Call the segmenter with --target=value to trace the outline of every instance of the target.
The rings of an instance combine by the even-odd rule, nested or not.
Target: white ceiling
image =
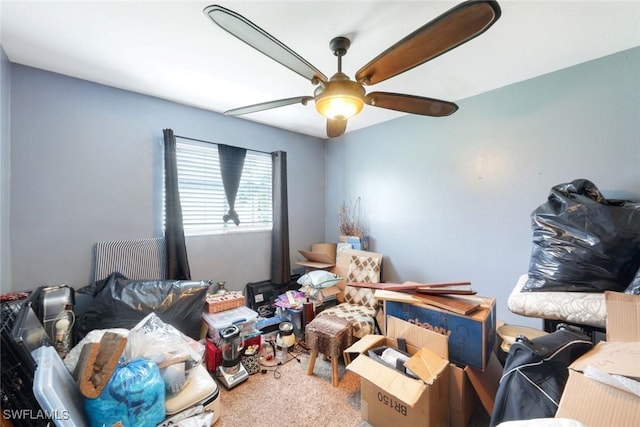
[[[9,59],[14,62],[218,112],[246,105],[297,96],[312,95],[314,87],[306,80],[239,41],[215,25],[202,12],[204,7],[216,1],[28,1],[0,0],[1,43]],[[455,101],[640,45],[640,1],[528,1],[502,0],[502,17],[487,32],[444,55],[369,89],[411,94]],[[348,36],[352,41],[351,49],[343,59],[343,71],[352,77],[359,68],[395,42],[455,5],[460,1],[256,1],[220,0],[219,4],[241,14],[271,34],[330,77],[337,69],[337,62],[327,44],[335,36]],[[314,136],[325,138],[325,122],[310,102],[305,106],[295,104],[241,117],[247,119]],[[350,120],[347,132],[399,117],[402,113],[366,106],[362,113]],[[440,120],[425,116],[423,120]]]

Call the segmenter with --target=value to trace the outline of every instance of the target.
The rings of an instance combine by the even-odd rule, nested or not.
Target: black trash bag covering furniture
[[[194,339],[199,339],[202,313],[210,281],[176,280],[131,280],[119,273],[115,272],[105,279],[80,289],[76,293],[83,301],[83,311],[77,314],[75,335],[81,340],[89,331],[96,329],[121,328],[131,329],[152,311],[165,322],[172,325],[186,335]]]
[[[580,179],[552,187],[547,201],[532,212],[533,248],[528,272],[529,278],[522,291],[554,291],[603,292],[607,290],[623,292],[632,281],[640,265],[640,203],[620,200],[607,200],[590,180]]]

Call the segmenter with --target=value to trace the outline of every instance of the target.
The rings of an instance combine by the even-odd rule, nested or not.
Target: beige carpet
[[[262,368],[267,372],[250,375],[246,381],[229,390],[219,383],[221,410],[221,417],[214,427],[261,427],[266,426],[291,427],[372,427],[369,423],[362,420],[360,413],[360,378],[352,372],[345,370],[344,361],[339,359],[339,387],[331,386],[331,361],[324,361],[319,355],[314,366],[314,376],[306,375],[310,355],[297,343],[286,363],[278,367],[273,361],[261,360]],[[488,427],[490,417],[479,404],[467,427]]]
[[[261,360],[263,369],[267,372],[250,375],[248,380],[229,390],[220,385],[221,416],[215,427],[258,426],[272,425],[279,426],[320,426],[363,427],[371,425],[360,418],[360,377],[346,370],[341,358],[339,365],[340,382],[338,387],[331,386],[331,361],[325,361],[319,356],[316,360],[313,376],[307,375],[309,355],[300,345],[296,345],[290,354],[287,362],[279,366],[272,361]],[[297,361],[292,355],[297,355]]]

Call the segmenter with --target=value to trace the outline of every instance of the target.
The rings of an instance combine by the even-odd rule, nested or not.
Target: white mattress
[[[604,329],[606,324],[606,309],[604,293],[564,292],[526,292],[521,291],[529,276],[525,274],[520,277],[510,295],[507,302],[509,310],[514,313],[525,316],[553,320],[558,320],[579,325],[585,325]]]

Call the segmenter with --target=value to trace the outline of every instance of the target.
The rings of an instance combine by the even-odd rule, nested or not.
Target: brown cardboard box
[[[622,381],[614,375],[619,375],[633,382],[640,393],[640,384],[637,380],[640,376],[640,366],[637,361],[640,353],[640,341],[635,342],[600,342],[590,351],[571,364],[569,368],[569,378],[560,401],[556,418],[570,418],[581,422],[587,427],[614,426],[632,426],[637,425],[640,415],[640,396],[619,388]],[[608,384],[589,377],[590,371],[595,368],[595,373],[613,382]],[[632,381],[629,377],[636,378]]]
[[[397,319],[398,324],[388,325],[387,336],[367,335],[346,350],[345,353],[357,353],[355,360],[348,364],[347,369],[361,376],[361,410],[362,418],[371,424],[383,426],[442,427],[449,425],[449,361],[431,349],[446,349],[446,337],[420,328]],[[366,352],[370,349],[384,345],[397,348],[397,340],[400,336],[406,339],[408,353],[413,357],[405,364],[421,378],[414,379],[369,357]]]
[[[324,252],[318,252],[302,250],[299,250],[299,253],[304,256],[307,260],[297,262],[297,264],[303,266],[308,268],[306,269],[329,269],[335,266],[335,257],[333,260],[330,255]]]
[[[608,342],[619,341],[640,341],[640,296],[632,295],[616,292],[606,291],[605,298],[607,311],[606,328],[606,339]]]
[[[388,319],[392,317],[398,318],[432,331],[438,332],[449,337],[449,360],[460,365],[468,365],[481,370],[485,369],[493,352],[494,343],[496,338],[496,302],[494,298],[489,298],[473,296],[465,297],[465,299],[479,303],[479,308],[466,315],[456,313],[430,305],[424,304],[422,300],[408,293],[385,290],[375,290],[375,298],[384,302],[384,311]]]
[[[468,424],[479,401],[478,396],[471,383],[467,373],[464,369],[451,362],[449,369],[450,373],[450,398],[449,409],[450,427],[466,427]]]
[[[556,417],[570,418],[582,422],[586,427],[613,426],[636,426],[640,417],[640,365],[638,356],[640,352],[640,296],[629,295],[613,292],[604,292],[607,306],[607,341],[600,342],[590,351],[569,365],[569,377],[560,401]]]
[[[478,396],[480,401],[488,414],[492,414],[496,395],[499,387],[499,383],[503,372],[503,367],[494,353],[492,353],[489,358],[489,362],[484,370],[481,370],[467,365],[464,369],[472,385]]]

